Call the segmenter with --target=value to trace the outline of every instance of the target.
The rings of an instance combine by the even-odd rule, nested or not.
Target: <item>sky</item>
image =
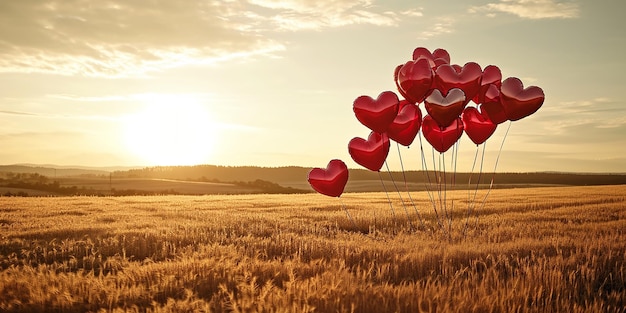
[[[354,117],[352,102],[362,94],[374,97],[386,90],[397,91],[392,76],[396,66],[410,60],[415,47],[448,50],[452,63],[476,62],[482,66],[498,65],[504,77],[519,77],[525,86],[536,85],[545,90],[545,103],[536,113],[521,120],[501,125],[485,145],[485,169],[503,171],[626,172],[626,95],[624,89],[626,35],[625,2],[618,0],[452,0],[448,1],[302,0],[239,0],[217,1],[183,0],[101,0],[0,1],[0,164],[24,163],[91,166],[140,166],[193,164],[325,167],[330,159],[342,159],[352,168],[360,168],[348,155],[347,143],[354,137],[366,138],[370,132]],[[420,169],[423,164],[418,140],[410,148],[392,146],[387,164],[392,168]],[[456,161],[455,170],[471,170],[477,155],[477,148],[465,135],[445,161]],[[426,156],[433,150],[424,141]]]

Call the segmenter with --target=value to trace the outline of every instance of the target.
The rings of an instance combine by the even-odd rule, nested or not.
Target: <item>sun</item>
[[[206,164],[214,147],[214,128],[209,113],[204,106],[193,100],[183,97],[179,97],[158,95],[146,97],[143,109],[125,118],[124,134],[125,144],[130,152],[152,166],[183,165],[189,165]]]

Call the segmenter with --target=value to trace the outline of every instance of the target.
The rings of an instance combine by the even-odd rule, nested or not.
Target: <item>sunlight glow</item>
[[[215,129],[209,113],[206,108],[195,99],[189,96],[156,94],[143,96],[144,108],[140,111],[125,118],[124,132],[125,142],[130,152],[139,157],[150,165],[194,165],[207,163],[215,144],[214,137]]]

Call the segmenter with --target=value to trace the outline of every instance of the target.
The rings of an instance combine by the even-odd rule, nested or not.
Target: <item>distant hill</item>
[[[166,166],[150,167],[139,169],[133,169],[125,171],[117,171],[113,173],[113,177],[144,178],[157,178],[183,180],[192,180],[209,181],[213,180],[226,181],[252,181],[258,179],[275,182],[305,181],[310,168],[292,166],[282,167],[230,166],[201,165],[195,166]]]
[[[252,181],[257,179],[274,182],[284,186],[302,189],[310,189],[306,180],[310,168],[290,166],[286,167],[256,167],[246,166],[238,167],[207,165],[200,165],[196,166],[179,166],[153,167],[114,172],[112,177],[143,178],[152,178],[207,181]],[[574,186],[591,185],[613,185],[626,184],[626,174],[569,173],[547,172],[532,172],[526,173],[483,173],[480,177],[480,184],[490,184],[492,179],[500,186],[545,185],[570,185]],[[375,191],[380,190],[380,179],[404,183],[405,176],[408,183],[412,183],[415,188],[435,180],[435,174],[431,172],[416,171],[380,173],[362,169],[350,169],[347,191]],[[455,181],[460,185],[467,185],[471,177],[474,184],[478,179],[478,173],[447,173],[447,182]],[[374,182],[373,189],[356,187],[356,185],[363,185],[363,182]]]
[[[34,173],[48,177],[50,181],[58,180],[61,187],[91,188],[106,191],[112,188],[132,190],[148,190],[153,191],[170,190],[180,194],[217,193],[236,193],[246,189],[246,193],[255,191],[264,192],[271,191],[284,192],[312,191],[306,179],[310,168],[293,166],[279,167],[233,166],[202,165],[192,166],[164,166],[137,168],[96,168],[82,167],[78,168],[49,165],[27,165],[20,164],[0,166],[0,173]],[[539,172],[524,173],[482,173],[478,187],[487,189],[493,180],[495,188],[550,186],[619,185],[626,184],[626,174]],[[349,180],[345,192],[382,191],[381,177],[388,187],[396,184],[404,189],[404,179],[410,190],[423,190],[432,186],[436,180],[436,173],[419,171],[395,172],[373,172],[363,169],[350,169]],[[455,182],[455,188],[474,188],[479,177],[478,173],[448,173],[445,178],[448,184]],[[471,177],[472,186],[468,186]],[[196,183],[208,183],[202,185]]]
[[[43,165],[35,164],[14,164],[12,165],[0,165],[0,172],[25,173],[35,173],[53,178],[54,177],[68,177],[86,175],[109,175],[109,173],[116,171],[124,171],[140,167],[96,167],[74,166],[62,166],[47,164]]]

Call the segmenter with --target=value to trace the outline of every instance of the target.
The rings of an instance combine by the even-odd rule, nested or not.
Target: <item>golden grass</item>
[[[412,205],[405,211],[397,194],[389,193],[393,202],[394,216],[384,193],[344,194],[340,200],[317,195],[175,196],[136,197],[0,198],[0,311],[7,312],[437,312],[623,312],[626,304],[626,186],[605,186],[493,190],[483,208],[477,208],[464,237],[468,191],[448,192],[446,207],[453,219],[442,228],[437,224],[430,197],[425,193],[413,193],[412,197],[424,222],[422,226]],[[346,216],[342,204],[350,212],[355,224]]]

